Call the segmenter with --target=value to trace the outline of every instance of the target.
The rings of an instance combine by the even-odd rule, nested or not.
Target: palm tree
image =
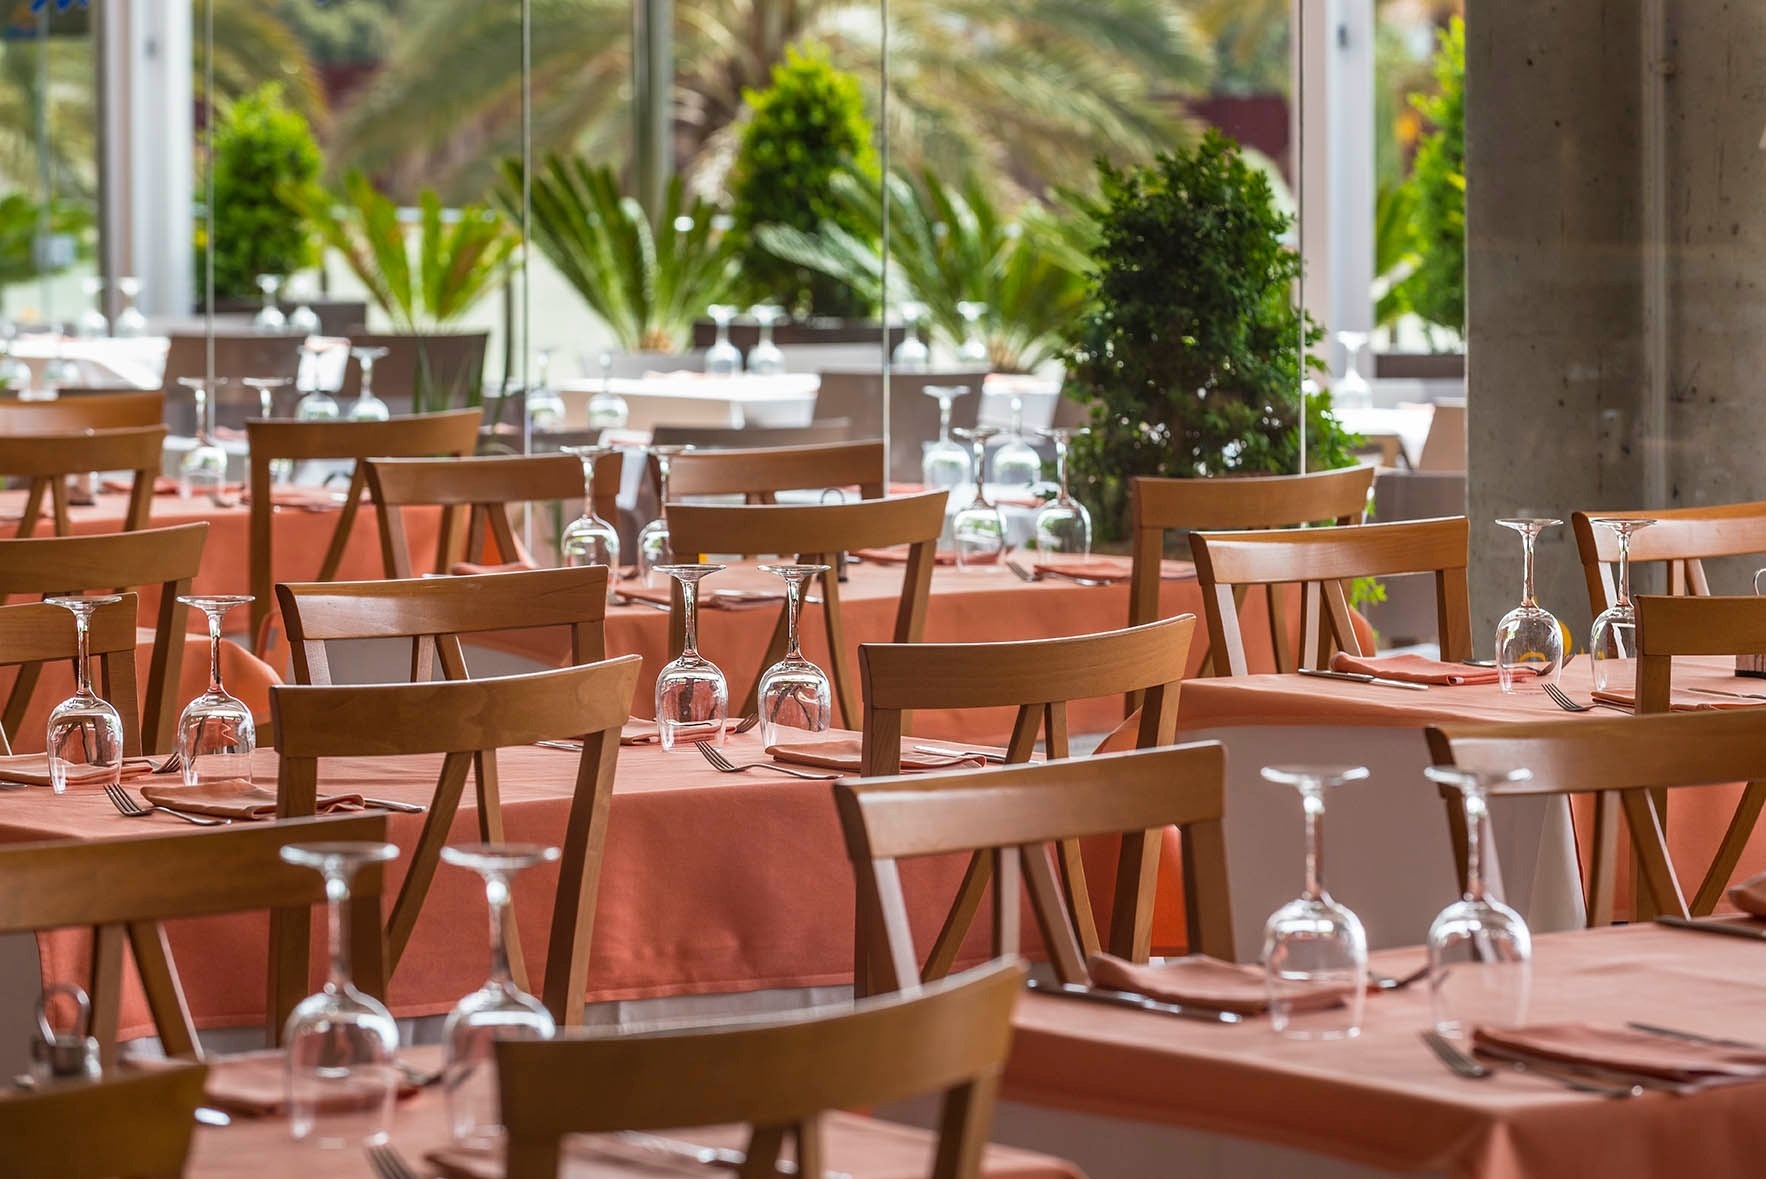
[[[1167,0],[893,0],[890,9],[890,128],[897,163],[959,175],[972,170],[1027,193],[1087,171],[1093,155],[1137,156],[1181,140],[1186,129],[1173,98],[1205,86],[1212,67],[1211,53],[1182,6]],[[363,167],[404,188],[420,175],[455,199],[481,194],[492,184],[497,161],[519,149],[520,6],[496,0],[432,0],[402,9],[393,54],[375,84],[342,115],[330,150],[334,168]],[[676,0],[674,122],[678,163],[699,192],[716,192],[731,155],[745,90],[763,88],[788,44],[808,40],[826,45],[835,64],[858,75],[875,111],[880,91],[882,32],[876,0]],[[531,29],[534,150],[618,161],[629,158],[628,94],[632,0],[533,0]]]

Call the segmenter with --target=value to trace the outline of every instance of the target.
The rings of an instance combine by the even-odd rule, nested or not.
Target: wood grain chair
[[[488,751],[545,740],[582,739],[570,816],[560,836],[562,855],[541,997],[560,1024],[581,1023],[589,952],[621,727],[629,715],[640,657],[628,657],[554,671],[477,680],[366,686],[282,686],[272,691],[272,730],[279,755],[278,816],[310,815],[315,812],[320,758],[445,754],[434,795],[386,925],[388,976],[396,970],[434,877],[441,851],[459,807],[467,772]],[[479,835],[485,842],[502,842],[504,826],[494,778],[479,765],[476,814]],[[309,934],[306,913],[273,918],[274,945],[305,945]],[[519,986],[528,990],[519,939],[510,938],[510,966]]]
[[[70,535],[68,479],[96,472],[128,472],[132,478],[130,496],[122,526],[127,532],[148,526],[155,479],[161,469],[166,427],[154,425],[144,427],[83,430],[69,433],[9,435],[0,426],[0,476],[26,480],[27,493],[16,535],[23,538],[33,535],[47,495],[53,534],[60,536]]]
[[[1502,773],[1519,768],[1532,770],[1533,780],[1492,786],[1490,798],[1588,794],[1596,796],[1596,835],[1587,854],[1587,919],[1590,926],[1609,924],[1614,918],[1618,839],[1617,812],[1623,811],[1641,887],[1638,896],[1656,911],[1683,917],[1710,913],[1729,883],[1753,820],[1749,817],[1739,839],[1724,838],[1705,871],[1689,904],[1665,843],[1665,796],[1668,789],[1719,786],[1746,780],[1750,794],[1766,775],[1766,714],[1745,710],[1524,723],[1437,725],[1426,730],[1434,762],[1480,772]],[[1461,880],[1465,873],[1465,818],[1457,791],[1443,790]],[[1486,880],[1500,897],[1500,869],[1495,866],[1489,841],[1485,841]]]
[[[145,1072],[114,1076],[100,1083],[69,1083],[32,1091],[16,1090],[0,1097],[0,1140],[6,1143],[5,1173],[12,1179],[177,1179],[184,1175],[208,1068],[200,1064],[181,1064]]]
[[[214,377],[227,381],[214,392],[213,418],[218,426],[233,429],[243,428],[247,420],[261,415],[259,393],[242,383],[245,377],[296,380],[299,370],[305,334],[294,332],[267,333],[248,329],[216,332],[212,342],[212,370]],[[179,384],[179,378],[206,376],[210,371],[210,341],[205,333],[171,333],[160,391],[166,402],[166,419],[178,435],[189,436],[195,433],[194,401],[190,390]]]
[[[116,708],[122,721],[124,755],[134,757],[142,754],[139,704],[135,663],[137,598],[129,592],[119,602],[96,609],[89,620],[88,654],[99,662],[99,675],[93,680],[96,692]],[[66,609],[41,602],[0,607],[0,668],[30,666],[55,661],[74,661],[77,656],[76,626],[72,614]],[[0,753],[11,753],[6,732],[0,730]]]
[[[161,1045],[168,1056],[201,1058],[203,1054],[166,936],[164,922],[211,915],[268,910],[303,914],[326,899],[323,881],[314,871],[281,862],[279,848],[294,843],[330,840],[383,842],[386,838],[385,814],[361,814],[124,837],[20,844],[0,849],[0,869],[9,885],[0,892],[0,931],[11,933],[68,928],[91,928],[94,948],[87,989],[92,1001],[92,1030],[107,1064],[115,1059],[121,995],[125,985],[124,946],[130,950]],[[377,996],[385,995],[379,919],[382,869],[373,865],[362,868],[351,889],[353,973],[358,986]],[[284,1020],[295,1004],[310,991],[308,942],[271,947],[266,1030],[272,1044],[279,1043]]]
[[[685,561],[695,559],[686,554],[722,554],[759,555],[794,554],[803,562],[830,565],[830,571],[817,580],[822,598],[821,612],[828,644],[836,703],[842,723],[850,728],[860,713],[856,677],[851,670],[851,652],[847,642],[837,569],[840,554],[855,549],[909,545],[892,638],[898,643],[915,644],[923,632],[938,537],[944,526],[946,493],[939,491],[912,496],[823,505],[715,505],[672,503],[667,511],[672,550]],[[757,698],[759,673],[784,655],[786,618],[782,607],[773,635],[739,715],[752,713]],[[671,618],[671,652],[678,655],[683,637],[682,603],[678,587],[674,591]]]
[[[671,462],[669,495],[677,499],[700,496],[743,495],[750,504],[774,504],[778,491],[857,487],[863,500],[881,499],[887,493],[882,441],[866,441],[745,449],[684,451]],[[652,462],[652,482],[656,478]]]
[[[204,521],[179,526],[110,535],[0,540],[0,602],[11,595],[26,594],[38,597],[89,592],[119,592],[157,585],[160,603],[153,622],[154,644],[148,675],[141,701],[141,732],[149,753],[167,753],[173,747],[175,724],[183,703],[177,698],[189,610],[176,599],[189,593],[198,572],[210,524]],[[21,666],[0,717],[0,730],[16,732],[38,680],[39,666]]]
[[[507,1135],[507,1179],[549,1179],[559,1173],[560,1143],[567,1134],[661,1129],[737,1122],[754,1127],[741,1179],[827,1174],[818,1116],[829,1110],[866,1108],[936,1092],[944,1097],[932,1179],[973,1179],[978,1176],[1011,1035],[1010,1014],[1027,972],[1021,963],[997,963],[925,988],[842,1007],[745,1020],[719,1027],[496,1044],[497,1070]],[[785,1170],[779,1156],[787,1135],[796,1139],[795,1167]]]
[[[1425,472],[1463,472],[1467,470],[1467,448],[1468,408],[1464,399],[1443,399],[1434,402],[1431,420],[1416,462],[1416,469]]]
[[[851,419],[832,419],[805,426],[777,427],[726,427],[658,424],[650,431],[653,445],[686,445],[701,449],[724,450],[796,447],[849,442],[853,439]]]
[[[1345,583],[1357,578],[1422,573],[1433,574],[1436,592],[1438,637],[1443,661],[1460,661],[1472,655],[1467,583],[1468,525],[1464,516],[1437,519],[1311,529],[1193,534],[1191,540],[1205,606],[1210,641],[1218,669],[1221,652],[1226,654],[1228,675],[1247,675],[1248,669],[1237,614],[1237,589],[1247,585],[1302,584],[1300,667],[1326,667],[1334,649],[1364,655],[1354,629]]]
[[[1766,501],[1680,509],[1574,512],[1571,520],[1586,581],[1591,611],[1595,616],[1616,602],[1615,568],[1618,557],[1618,539],[1610,529],[1593,525],[1593,519],[1610,518],[1653,519],[1657,523],[1632,534],[1629,549],[1634,576],[1639,564],[1663,563],[1667,567],[1669,595],[1710,595],[1704,560],[1766,554]]]
[[[1033,915],[1056,975],[1064,983],[1088,983],[1087,955],[1099,947],[1084,945],[1070,915],[1074,906],[1060,882],[1051,845],[1093,837],[1119,837],[1119,859],[1107,951],[1139,963],[1148,960],[1161,833],[1171,825],[1180,830],[1189,947],[1230,962],[1234,957],[1223,831],[1225,753],[1218,741],[1031,765],[838,783],[834,793],[856,877],[874,984],[887,991],[910,987],[948,973],[952,961],[933,955],[922,968],[916,952],[898,865],[904,859],[961,853],[989,858],[993,880],[993,954],[997,957],[1020,953],[1021,891],[1027,887]]]
[[[433,572],[454,573],[465,562],[477,562],[485,557],[487,537],[500,563],[533,569],[533,561],[511,527],[509,509],[514,504],[580,500],[584,490],[583,462],[570,454],[435,459],[415,458],[370,459],[366,464],[367,480],[379,521],[385,576],[410,579],[415,574],[400,508],[432,505],[442,508],[442,526],[438,536]],[[593,494],[597,513],[605,520],[617,519],[617,500],[622,464],[615,455],[597,463]]]
[[[1138,749],[1172,744],[1176,737],[1178,695],[1197,621],[1191,614],[1132,628],[1077,637],[1011,642],[959,644],[863,644],[859,652],[864,694],[863,767],[866,778],[900,774],[900,748],[907,712],[919,709],[942,710],[1009,706],[1018,709],[1005,757],[1008,764],[1029,761],[1041,732],[1048,759],[1068,758],[1067,701],[1139,692],[1144,694],[1134,741]],[[957,900],[927,960],[934,975],[948,971],[980,905],[991,871],[990,857],[973,854]],[[1099,946],[1077,840],[1062,840],[1058,856],[1069,901],[1069,916],[1088,954]],[[1142,899],[1150,907],[1150,891]]]
[[[393,638],[413,640],[411,683],[432,679],[435,654],[439,654],[443,679],[470,678],[458,636],[519,629],[568,627],[571,664],[578,665],[605,660],[604,621],[609,571],[603,566],[387,581],[278,584],[276,601],[287,628],[296,684],[333,685],[328,644],[332,641]]]
[[[251,634],[259,636],[272,604],[273,512],[271,467],[275,461],[353,460],[357,463],[332,537],[318,570],[317,581],[334,580],[357,518],[366,481],[364,460],[381,457],[465,456],[474,452],[481,415],[476,409],[389,419],[382,422],[254,420],[246,423],[250,453],[250,591],[254,596],[250,617]]]
[[[1255,530],[1290,528],[1327,521],[1343,527],[1362,523],[1375,474],[1373,468],[1360,465],[1306,475],[1191,479],[1136,477],[1131,482],[1132,577],[1128,621],[1133,626],[1158,619],[1162,561],[1167,531],[1212,529]],[[1278,668],[1286,671],[1293,666],[1286,622],[1280,610],[1275,587],[1270,586],[1266,596],[1269,626]],[[1207,664],[1216,675],[1228,674],[1216,647],[1208,652]],[[1246,587],[1235,587],[1235,607],[1242,607]]]
[[[458,404],[470,404],[473,394],[482,391],[489,332],[373,333],[357,329],[349,331],[350,348],[385,347],[388,353],[374,363],[375,392],[386,400],[396,413],[433,410]],[[361,376],[360,362],[352,355],[346,362],[338,397],[345,402],[359,395]],[[414,402],[421,389],[425,401],[420,407]]]
[[[890,443],[890,480],[918,484],[922,478],[922,445],[939,437],[939,408],[937,402],[923,393],[927,386],[967,386],[972,392],[953,401],[951,425],[956,428],[975,427],[981,406],[986,374],[983,370],[912,373],[892,372],[887,383]],[[854,436],[861,438],[883,438],[885,383],[879,364],[862,369],[823,369],[814,410],[814,420],[848,419]]]
[[[166,398],[160,391],[125,391],[59,397],[46,401],[0,400],[0,435],[81,433],[89,430],[134,429],[163,425]]]

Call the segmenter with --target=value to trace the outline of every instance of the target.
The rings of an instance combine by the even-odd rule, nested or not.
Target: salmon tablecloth
[[[1399,1173],[1425,1172],[1474,1179],[1544,1179],[1587,1174],[1622,1179],[1675,1175],[1720,1179],[1758,1175],[1766,1149],[1766,1082],[1715,1088],[1684,1097],[1652,1092],[1626,1101],[1574,1093],[1546,1081],[1505,1070],[1486,1080],[1466,1080],[1447,1072],[1417,1035],[1432,1025],[1427,985],[1368,997],[1363,1033],[1354,1040],[1301,1042],[1276,1036],[1263,1019],[1229,1027],[1029,995],[1019,1005],[1005,1097],[1115,1119],[1188,1127],[1290,1147]],[[1766,1008],[1760,1001],[1766,946],[1736,938],[1645,926],[1547,935],[1536,939],[1530,1021],[1617,1024],[1638,1019],[1751,1042],[1766,1042]],[[1376,967],[1402,973],[1421,959],[1413,948],[1376,956]]]

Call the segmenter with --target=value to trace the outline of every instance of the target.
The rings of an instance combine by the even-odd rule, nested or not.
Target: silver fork
[[[744,734],[755,728],[760,723],[760,714],[756,712],[748,715],[734,728],[728,731],[734,734]]]
[[[1620,704],[1596,700],[1589,704],[1581,704],[1570,697],[1556,685],[1548,683],[1542,686],[1546,694],[1562,709],[1572,712],[1585,712],[1600,708],[1609,708],[1625,713],[1631,713],[1631,709]]]
[[[146,817],[158,810],[198,826],[209,826],[226,825],[229,821],[225,819],[200,816],[153,804],[145,804],[137,800],[119,785],[106,784],[103,788],[105,793],[117,811],[126,817]]]
[[[419,1179],[419,1174],[392,1145],[378,1144],[366,1146],[366,1152],[370,1165],[379,1179]]]
[[[738,765],[732,762],[719,750],[704,741],[694,743],[701,754],[713,768],[722,773],[739,773],[758,768],[765,769],[802,779],[829,781],[837,779],[848,775],[813,772],[794,769],[771,762],[752,762]]]
[[[144,763],[148,765],[150,772],[157,775],[174,772],[180,769],[182,764],[180,755],[175,751],[163,762],[155,766],[152,758],[142,757],[124,758],[125,762]]]

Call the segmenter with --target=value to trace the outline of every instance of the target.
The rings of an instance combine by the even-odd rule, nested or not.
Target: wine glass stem
[[[977,439],[974,443],[974,460],[976,489],[976,499],[978,503],[985,499],[985,490],[984,469],[986,446],[985,439]]]
[[[210,646],[209,691],[214,694],[223,694],[221,662],[222,621],[220,612],[211,610],[205,612],[207,616]]]
[[[327,991],[340,992],[349,986],[351,967],[348,938],[349,932],[349,918],[346,906],[350,896],[350,882],[348,873],[340,867],[325,870],[328,919],[329,971],[326,987]]]
[[[1322,880],[1322,819],[1324,811],[1324,803],[1320,788],[1313,786],[1302,790],[1305,825],[1306,854],[1304,896],[1307,900],[1320,901],[1324,895]]]
[[[1523,548],[1523,575],[1522,606],[1529,609],[1536,608],[1534,581],[1534,558],[1536,534],[1529,530],[1521,533]]]
[[[801,578],[793,576],[786,579],[786,594],[787,650],[785,658],[794,661],[801,661],[801,655],[799,647],[799,615],[803,583]]]
[[[79,696],[92,696],[89,667],[89,626],[88,615],[82,611],[75,613],[76,637],[76,691]]]
[[[584,516],[595,516],[593,503],[595,459],[588,456],[581,456],[584,484],[584,497],[585,503]]]
[[[1617,605],[1628,608],[1631,604],[1629,551],[1630,535],[1628,530],[1621,529],[1617,532],[1618,552],[1618,596]]]
[[[941,397],[939,401],[940,413],[940,443],[948,445],[950,442],[950,428],[952,409],[951,399],[947,397]]]
[[[208,410],[209,398],[205,389],[197,388],[194,392],[194,402],[196,421],[197,439],[199,443],[207,444],[209,440],[209,417]]]
[[[1070,502],[1067,462],[1067,443],[1065,439],[1057,437],[1054,441],[1054,446],[1059,487],[1059,502],[1066,504]]]
[[[696,613],[697,581],[692,579],[680,579],[683,607],[683,645],[682,658],[697,658],[697,622]]]
[[[659,455],[657,459],[658,493],[658,518],[666,525],[667,521],[666,508],[669,497],[670,470],[671,458],[665,455]]]
[[[1466,789],[1463,799],[1466,820],[1466,868],[1465,899],[1472,901],[1483,901],[1485,891],[1481,860],[1481,841],[1484,822],[1488,812],[1485,796],[1480,790]]]
[[[506,921],[511,895],[507,879],[502,873],[492,872],[485,876],[487,898],[489,906],[491,959],[491,982],[506,986],[512,985],[512,981],[506,939]]]

